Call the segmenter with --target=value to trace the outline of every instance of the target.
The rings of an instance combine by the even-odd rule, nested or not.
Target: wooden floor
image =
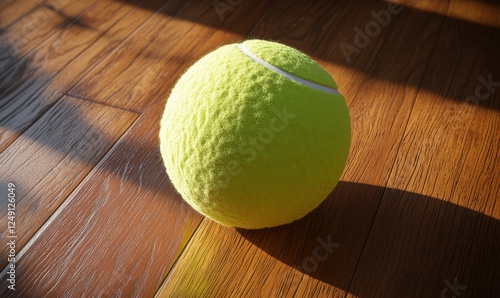
[[[228,1],[209,1],[153,0],[131,1],[107,0],[0,0],[0,246],[1,266],[0,297],[246,297],[500,297],[500,4],[493,0],[403,1],[399,8],[384,1]],[[216,47],[249,38],[271,39],[294,46],[316,59],[335,79],[348,104],[352,121],[352,143],[349,160],[340,182],[322,205],[306,217],[289,225],[263,230],[245,230],[222,227],[194,212],[174,190],[165,173],[158,149],[158,122],[172,85],[189,65]],[[10,244],[15,239],[15,292],[8,288]],[[9,195],[15,196],[15,219],[8,217]],[[16,221],[15,229],[8,229],[8,221]]]

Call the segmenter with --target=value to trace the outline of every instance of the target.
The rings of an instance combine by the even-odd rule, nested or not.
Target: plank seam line
[[[165,286],[168,281],[171,274],[176,267],[179,261],[188,247],[191,243],[193,239],[198,232],[202,223],[207,219],[204,216],[200,222],[199,222],[186,243],[180,252],[167,273],[157,289],[156,289],[155,293],[152,297],[158,297],[158,295],[161,289]]]
[[[12,61],[11,65],[6,67],[0,74],[2,75],[8,73],[11,69],[15,68],[18,63],[24,58],[28,57],[32,54],[36,52],[43,46],[53,37],[59,33],[63,32],[69,28],[73,24],[81,19],[90,10],[97,5],[97,1],[94,3],[87,7],[80,13],[76,17],[76,19],[68,23],[66,23],[62,29],[57,29],[50,32],[44,38],[39,44],[35,45],[25,53],[19,56],[16,56],[14,60]],[[54,73],[57,74],[61,72],[62,68]],[[41,3],[40,6],[44,6],[44,3]],[[102,34],[97,38],[99,38],[104,34]],[[83,53],[88,47],[82,51]],[[36,5],[35,9],[39,7]],[[68,62],[70,62],[74,59],[72,59]],[[17,22],[18,20],[14,21]]]
[[[161,11],[171,2],[166,1],[159,9],[149,16],[138,25],[132,32],[117,44],[113,50],[109,52],[103,57],[90,69],[86,73],[82,73],[82,76],[73,84],[69,86],[67,93],[71,95],[74,88],[79,85],[82,81],[88,77],[93,70],[97,69],[97,67],[110,57],[116,52],[128,41],[132,39],[132,37],[136,35],[138,31],[148,24],[154,17],[161,13]],[[99,39],[125,17],[132,13],[137,9],[139,9],[142,7],[138,4],[137,8],[132,9],[131,11],[118,20],[105,32],[96,39],[96,41]],[[73,59],[70,62],[76,59],[92,45],[92,44],[84,50]],[[141,5],[144,4],[145,0],[141,2]]]
[[[139,111],[122,107],[114,105],[112,105],[106,102],[101,102],[91,99],[84,97],[78,94],[72,94],[68,92],[63,96],[66,96],[71,97],[76,99],[81,100],[95,104],[104,106],[120,110],[127,112],[133,113],[137,115],[143,114]]]

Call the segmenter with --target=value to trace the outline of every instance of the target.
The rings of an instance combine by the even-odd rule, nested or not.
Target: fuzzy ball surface
[[[336,91],[337,85],[329,74],[313,60],[298,50],[282,44],[260,40],[249,40],[239,44],[225,45],[203,57],[186,71],[175,85],[167,102],[160,126],[160,149],[167,173],[173,185],[187,203],[200,213],[223,225],[252,229],[278,226],[301,218],[317,207],[335,187],[344,169],[350,146],[350,118],[344,98],[340,93],[326,92],[314,86],[320,86]],[[312,86],[289,78],[286,73],[313,84]]]

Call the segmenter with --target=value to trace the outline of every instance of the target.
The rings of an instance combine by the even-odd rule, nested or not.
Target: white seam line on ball
[[[336,89],[330,88],[317,84],[311,82],[295,76],[276,67],[270,64],[256,56],[251,53],[247,47],[243,44],[238,44],[237,46],[241,51],[255,62],[278,74],[282,75],[287,78],[291,80],[311,88],[328,93],[336,95],[340,93]]]

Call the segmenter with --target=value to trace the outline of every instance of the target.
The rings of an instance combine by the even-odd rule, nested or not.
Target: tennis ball
[[[167,102],[160,126],[160,149],[167,173],[173,185],[187,203],[200,213],[223,225],[252,229],[282,225],[301,218],[319,205],[335,187],[344,168],[350,147],[350,119],[345,101],[332,77],[314,61],[299,51],[279,43],[260,40],[249,40],[239,44],[225,45],[203,57],[186,71],[175,85]]]

